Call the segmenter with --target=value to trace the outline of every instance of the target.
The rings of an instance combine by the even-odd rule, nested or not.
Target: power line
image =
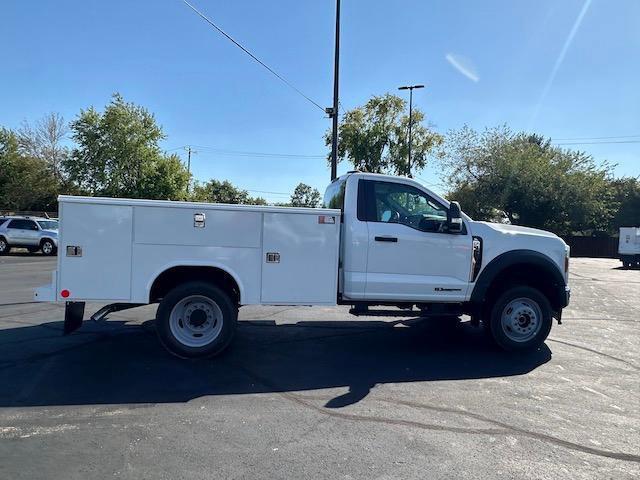
[[[322,111],[324,114],[325,110],[323,107],[313,100],[290,82],[258,58],[246,48],[228,34],[186,0],[182,1],[219,32],[243,51],[258,63],[296,92]]]
[[[217,148],[208,146],[196,145],[196,147],[205,149],[209,150],[213,152],[227,155],[246,156],[272,157],[289,158],[325,158],[325,155],[294,154],[288,153],[265,152],[245,151],[241,151],[222,149]]]
[[[242,151],[222,149],[213,146],[197,145],[190,145],[193,147],[210,151],[210,152],[225,156],[257,157],[272,158],[308,158],[313,159],[326,158],[326,155],[293,154],[289,153],[264,152]],[[167,152],[174,151],[188,147],[187,145],[166,150],[164,151]]]
[[[289,193],[281,192],[277,192],[265,191],[257,190],[245,189],[249,192],[256,193],[268,194],[275,195],[288,196],[292,195]]]
[[[624,135],[622,136],[612,136],[590,137],[586,137],[552,138],[551,141],[564,141],[585,140],[592,140],[615,139],[636,138],[640,138],[640,135]]]
[[[439,187],[447,188],[449,186],[448,185],[441,183],[436,183],[430,182],[425,179],[422,177],[417,176],[414,178],[416,178],[422,181],[422,183],[428,186]]]
[[[589,145],[612,144],[633,144],[640,143],[640,139],[636,140],[606,141],[583,142],[573,142],[557,143],[555,144],[561,146],[564,145]]]

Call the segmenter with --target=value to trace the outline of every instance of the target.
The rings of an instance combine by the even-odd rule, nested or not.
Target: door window
[[[34,221],[29,220],[19,219],[15,219],[10,222],[7,227],[12,229],[33,230],[39,230]]]
[[[368,203],[372,203],[369,209],[368,221],[388,223],[400,223],[415,229],[427,232],[447,232],[447,209],[423,192],[412,186],[398,183],[373,181],[370,188]]]

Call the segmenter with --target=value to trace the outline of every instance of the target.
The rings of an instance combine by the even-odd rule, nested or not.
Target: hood
[[[522,235],[543,237],[559,239],[561,238],[551,232],[533,228],[514,225],[485,222],[473,222],[500,233],[518,236]]]
[[[42,233],[54,236],[56,236],[58,235],[58,231],[56,228],[55,230],[51,229],[45,229],[41,230]]]

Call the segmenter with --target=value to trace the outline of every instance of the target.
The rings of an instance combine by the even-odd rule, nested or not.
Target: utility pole
[[[334,71],[333,105],[334,107],[325,109],[332,119],[332,141],[331,164],[331,180],[333,181],[337,176],[338,133],[338,122],[339,90],[339,56],[340,34],[340,0],[336,0],[336,15],[335,38]]]
[[[408,156],[407,171],[407,175],[410,179],[412,177],[411,172],[411,157],[412,135],[412,95],[413,89],[417,89],[424,88],[424,85],[412,85],[410,86],[402,86],[397,89],[400,90],[410,90],[409,120],[408,135]]]
[[[188,168],[189,178],[187,186],[187,193],[189,193],[191,180],[190,166],[191,162],[191,156],[192,152],[194,154],[199,153],[197,152],[192,150],[191,146],[187,146],[186,148],[188,155]]]

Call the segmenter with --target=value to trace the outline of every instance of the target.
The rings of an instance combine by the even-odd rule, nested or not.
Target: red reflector
[[[71,293],[67,290],[65,289],[61,291],[60,295],[64,298],[68,298],[70,294]]]
[[[318,223],[321,224],[335,224],[335,217],[333,216],[329,216],[322,215],[318,216]]]

